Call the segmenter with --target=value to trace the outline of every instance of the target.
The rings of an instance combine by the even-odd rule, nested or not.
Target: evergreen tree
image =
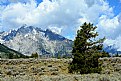
[[[38,58],[39,56],[37,52],[31,54],[31,58]]]
[[[80,30],[77,31],[77,35],[74,41],[74,44],[72,52],[73,58],[73,60],[71,64],[70,62],[69,70],[70,72],[75,73],[85,74],[88,73],[95,73],[95,72],[99,73],[101,70],[101,64],[99,64],[98,59],[103,56],[102,54],[104,54],[104,50],[103,53],[102,52],[102,50],[103,44],[102,44],[105,38],[97,40],[96,39],[97,35],[98,37],[98,32],[95,32],[95,29],[98,27],[94,26],[93,25],[93,24],[88,23],[87,25],[86,21],[81,27],[80,25]]]

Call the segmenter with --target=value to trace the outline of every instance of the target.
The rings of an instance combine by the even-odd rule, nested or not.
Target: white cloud
[[[62,29],[63,28],[59,28],[55,26],[48,26],[50,30],[53,30],[51,31],[57,33],[55,34],[60,34]]]
[[[23,21],[25,17],[26,18],[31,12],[31,8],[33,10],[35,8],[36,4],[33,0],[31,3],[23,4],[21,3],[11,4],[7,6],[6,7],[3,11],[2,14],[1,21],[2,19],[2,24],[5,30],[7,29],[16,28],[22,25],[23,23],[24,25]],[[28,19],[28,23],[29,22],[32,20]],[[27,23],[26,21],[25,23]]]
[[[67,37],[71,38],[75,35],[76,31],[83,22],[91,22],[98,26],[98,29],[99,33],[102,37],[105,36],[109,39],[115,39],[120,36],[121,27],[120,29],[121,23],[121,15],[114,16],[113,9],[113,7],[110,7],[109,3],[104,0],[50,0],[52,1],[46,0],[42,0],[44,1],[38,4],[35,0],[9,0],[9,2],[13,2],[3,8],[2,7],[4,6],[0,6],[0,13],[1,11],[0,18],[1,25],[0,29],[8,30],[10,29],[17,28],[24,24],[31,25],[35,26],[40,27],[43,29],[49,28],[53,29],[54,32],[57,32]],[[4,4],[6,0],[1,0],[0,2],[4,2]],[[51,26],[53,27],[50,27]]]
[[[117,15],[116,17],[110,18],[109,18],[105,16],[106,17],[103,16],[102,18],[105,18],[101,20],[100,21],[98,25],[99,27],[98,31],[102,31],[100,32],[99,32],[102,36],[106,36],[107,39],[106,40],[104,43],[106,45],[112,45],[119,51],[121,51],[121,41],[120,43],[121,39],[121,15]]]
[[[21,3],[11,4],[6,7],[3,12],[2,17],[2,21],[3,27],[7,27],[4,29],[14,28],[18,27],[23,24],[33,25],[38,26],[44,27],[44,28],[48,26],[49,25],[58,25],[58,27],[65,26],[63,27],[66,28],[70,27],[70,30],[77,29],[73,27],[76,27],[80,25],[80,23],[87,21],[92,22],[96,22],[100,15],[101,14],[111,14],[112,10],[107,3],[102,0],[99,1],[95,0],[75,0],[65,0],[52,0],[52,2],[48,0],[45,0],[37,6],[37,4],[34,0],[30,0],[32,1],[27,3],[28,4]],[[13,0],[16,1],[22,1],[20,0]],[[23,1],[27,1],[29,0],[25,0]]]
[[[118,50],[116,51],[121,51],[121,41],[120,43],[121,39],[121,36],[117,37],[117,38],[113,40],[114,39],[106,39],[104,43],[105,46],[112,46]]]
[[[98,26],[99,28],[98,29],[99,33],[101,33],[101,36],[106,36],[108,38],[116,38],[117,37],[116,32],[117,34],[120,32],[117,32],[117,28],[118,29],[120,25],[118,24],[120,24],[119,21],[118,16],[111,18],[107,17],[109,16],[103,15],[99,18]],[[101,31],[102,32],[100,32],[100,31]]]

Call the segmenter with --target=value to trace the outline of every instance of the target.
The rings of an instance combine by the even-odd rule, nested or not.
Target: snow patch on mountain
[[[31,54],[36,52],[41,55],[45,55],[47,54],[51,56],[58,56],[58,54],[63,55],[69,55],[71,53],[72,47],[73,42],[70,40],[56,33],[51,31],[50,29],[44,30],[43,30],[40,28],[36,28],[32,26],[27,26],[25,25],[16,30],[11,30],[10,32],[6,32],[0,33],[0,43],[1,43],[13,49],[22,53],[23,54],[27,55],[31,55]]]
[[[116,40],[106,39],[104,42],[104,50],[108,52],[113,54],[117,54],[117,53],[121,54],[121,45],[120,47],[121,43],[120,44],[119,40],[115,39]]]

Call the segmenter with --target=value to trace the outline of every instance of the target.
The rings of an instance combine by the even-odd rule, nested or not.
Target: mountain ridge
[[[71,53],[73,41],[70,40],[60,35],[55,33],[48,29],[44,30],[43,30],[40,28],[35,27],[31,26],[23,26],[19,28],[20,29],[9,31],[11,32],[6,32],[0,33],[0,40],[1,40],[0,42],[5,45],[17,51],[21,52],[21,53],[26,55],[30,55],[34,52],[36,52],[41,55],[46,55],[50,57],[54,56],[54,57],[66,55],[72,55],[69,53]]]
[[[11,49],[4,45],[0,43],[0,58],[7,58],[11,59],[20,58],[24,58],[26,56],[22,54],[12,49]]]
[[[25,26],[22,26],[16,30],[12,30],[8,32],[2,31],[4,32],[0,32],[0,43],[1,43],[9,47],[10,48],[22,53],[22,54],[26,55],[30,55],[29,56],[33,53],[37,52],[40,56],[41,55],[49,57],[58,57],[67,55],[71,56],[72,47],[73,45],[73,41],[66,38],[58,34],[53,32],[49,29],[43,30],[42,29],[37,27],[24,25]],[[121,51],[118,51],[117,48],[116,49],[114,45],[107,46],[109,45],[105,46],[104,47],[103,49],[107,52],[111,54],[121,54]]]

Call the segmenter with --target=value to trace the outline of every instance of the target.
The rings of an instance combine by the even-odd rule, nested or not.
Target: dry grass
[[[69,74],[68,71],[68,67],[70,61],[71,63],[71,59],[16,59],[12,60],[8,59],[0,60],[0,81],[121,81],[121,58],[102,58],[99,60],[103,63],[102,68],[103,66],[103,70],[101,74],[83,74],[85,75]]]

